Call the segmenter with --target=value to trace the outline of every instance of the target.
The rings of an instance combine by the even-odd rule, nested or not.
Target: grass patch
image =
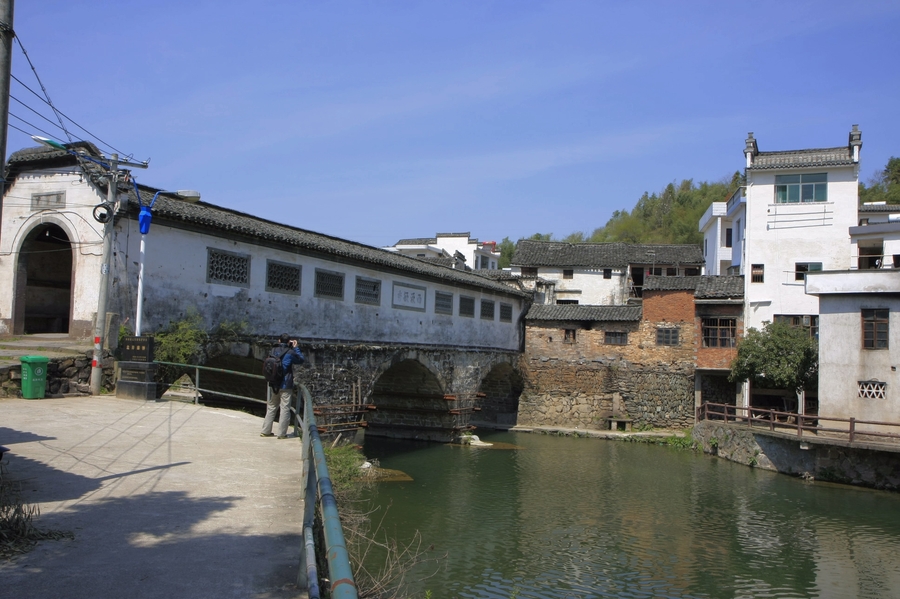
[[[0,559],[9,560],[17,555],[29,552],[39,540],[68,538],[73,540],[74,536],[73,532],[51,530],[41,531],[35,527],[33,521],[35,517],[39,516],[39,507],[32,505],[28,505],[22,502],[20,484],[11,478],[4,464],[0,462]]]

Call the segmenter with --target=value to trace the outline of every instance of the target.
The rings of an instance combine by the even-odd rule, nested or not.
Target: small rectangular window
[[[764,264],[753,264],[751,267],[751,283],[764,283]]]
[[[509,304],[501,303],[500,306],[500,313],[499,318],[501,322],[512,322],[513,307]]]
[[[813,272],[822,270],[822,263],[795,263],[795,280],[800,281],[805,280],[805,276],[807,272]]]
[[[610,331],[606,331],[604,339],[605,344],[614,345],[627,345],[627,338],[628,336],[627,332]]]
[[[372,305],[380,305],[380,299],[381,281],[376,279],[371,279],[357,276],[356,280],[355,299],[356,303],[360,303]]]
[[[733,228],[725,228],[725,247],[730,248],[732,247],[733,239]]]
[[[700,276],[700,269],[696,267],[686,267],[684,273],[685,276]]]
[[[612,269],[603,269],[603,278],[606,279],[611,279],[612,275]]]
[[[564,343],[574,343],[576,340],[576,329],[564,329]]]
[[[574,271],[571,269],[564,269],[563,272],[563,279],[573,279]]]
[[[662,267],[653,267],[647,269],[647,275],[661,276],[663,271],[662,272]]]
[[[557,299],[556,302],[557,305],[575,305],[579,304],[579,300],[573,299]]]
[[[267,260],[266,285],[266,291],[273,292],[300,295],[301,289],[301,266],[269,260]]]
[[[488,300],[482,299],[481,301],[480,318],[486,320],[494,320],[495,316],[495,302],[492,300]]]
[[[453,311],[453,294],[439,291],[435,291],[435,314],[441,314],[452,315]]]
[[[657,345],[675,346],[679,344],[679,328],[657,328]]]
[[[731,348],[735,347],[736,337],[736,318],[702,318],[703,347],[714,348]]]
[[[666,276],[677,276],[677,268],[675,267],[667,267],[666,270]]]
[[[342,273],[317,269],[315,270],[315,296],[321,298],[343,300],[344,296],[344,281],[345,275]]]
[[[871,380],[869,381],[858,381],[858,398],[869,399],[885,399],[886,395],[886,383],[878,381]]]
[[[889,348],[889,309],[862,309],[861,313],[862,323],[862,334],[863,338],[862,343],[863,349],[871,349],[876,350]]]
[[[521,267],[521,273],[523,277],[536,277],[538,274],[538,267]]]
[[[474,317],[475,313],[475,299],[471,297],[460,296],[459,303],[459,316],[468,317]]]
[[[249,288],[250,264],[251,259],[249,255],[236,253],[212,248],[208,248],[207,279],[207,283],[230,285]]]

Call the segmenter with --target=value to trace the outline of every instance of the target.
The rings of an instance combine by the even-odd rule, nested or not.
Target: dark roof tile
[[[849,146],[831,148],[760,152],[753,157],[752,164],[749,169],[756,170],[840,166],[850,166],[854,164],[851,150]]]
[[[706,276],[700,277],[695,293],[696,299],[742,299],[744,296],[744,277],[741,275],[720,275],[718,276]]]
[[[619,305],[615,306],[591,305],[550,305],[536,304],[531,306],[526,316],[526,320],[572,321],[591,322],[629,321],[633,322],[641,320],[642,306]]]
[[[624,268],[631,264],[668,264],[701,265],[705,262],[699,245],[632,244],[622,243],[576,243],[538,241],[522,239],[518,241],[512,261],[512,265],[530,267],[565,267]]]

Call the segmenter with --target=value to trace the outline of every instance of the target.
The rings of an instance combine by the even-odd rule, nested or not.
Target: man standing
[[[290,407],[293,394],[293,365],[305,363],[304,355],[298,347],[297,340],[291,340],[287,333],[281,335],[279,343],[271,352],[267,362],[272,358],[280,361],[282,377],[280,382],[271,383],[272,389],[267,401],[267,409],[260,437],[274,437],[272,430],[276,411],[279,407],[280,401],[280,413],[277,439],[287,439],[287,432],[290,420]],[[268,369],[268,365],[264,364],[264,370]]]

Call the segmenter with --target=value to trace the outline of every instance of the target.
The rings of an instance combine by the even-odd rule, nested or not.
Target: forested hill
[[[743,182],[741,172],[736,172],[730,179],[717,182],[702,182],[696,185],[692,179],[683,180],[680,184],[670,183],[662,192],[650,194],[645,192],[631,211],[616,210],[607,223],[591,232],[575,232],[558,239],[552,233],[532,235],[529,239],[546,240],[557,240],[574,243],[587,242],[616,242],[682,244],[700,244],[702,240],[698,227],[700,218],[713,201],[725,201]],[[507,267],[515,248],[515,242],[506,237],[500,244],[501,255],[500,266]]]

